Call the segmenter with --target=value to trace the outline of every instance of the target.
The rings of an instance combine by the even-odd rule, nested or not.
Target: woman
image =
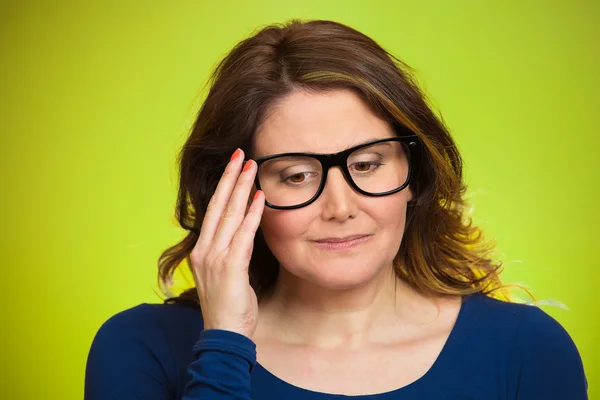
[[[86,372],[86,399],[113,399],[336,399],[586,399],[587,385],[579,353],[563,327],[538,308],[501,300],[507,293],[499,278],[500,264],[490,260],[491,247],[465,213],[461,158],[447,129],[430,108],[405,65],[362,34],[346,26],[328,21],[293,22],[280,26],[270,26],[238,44],[216,69],[209,93],[180,156],[181,176],[177,215],[182,227],[190,232],[182,242],[162,253],[159,278],[167,284],[177,266],[186,259],[195,277],[197,287],[161,305],[143,304],[112,317],[99,329],[91,349]]]

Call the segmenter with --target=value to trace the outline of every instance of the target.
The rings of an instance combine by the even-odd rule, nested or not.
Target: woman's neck
[[[382,271],[366,284],[343,290],[334,290],[321,287],[293,275],[282,268],[273,294],[259,303],[259,326],[256,332],[285,344],[323,349],[347,348],[361,348],[372,345],[386,345],[419,334],[428,323],[432,323],[440,314],[440,302],[457,301],[457,299],[428,298],[420,294],[396,277],[391,268]]]

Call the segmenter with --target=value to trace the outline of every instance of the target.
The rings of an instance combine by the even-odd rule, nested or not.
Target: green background
[[[543,307],[566,327],[580,349],[588,375],[591,399],[599,396],[600,368],[598,349],[598,252],[599,135],[600,5],[591,1],[352,1],[253,1],[230,1],[89,1],[3,1],[0,7],[2,130],[0,146],[3,278],[2,398],[11,399],[73,399],[82,398],[85,361],[94,333],[110,315],[143,302],[160,302],[156,289],[156,260],[162,250],[183,236],[172,218],[176,194],[176,153],[183,142],[208,75],[219,59],[237,42],[262,25],[295,17],[338,20],[361,30],[416,69],[424,87],[442,113],[464,155],[474,218],[498,244],[499,258],[505,261],[505,281],[524,284],[541,300],[557,301],[566,306]]]

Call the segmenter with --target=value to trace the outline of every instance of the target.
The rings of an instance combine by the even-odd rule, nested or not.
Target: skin
[[[257,345],[259,363],[281,378],[298,386],[326,392],[351,394],[384,392],[414,381],[427,372],[439,354],[454,324],[460,308],[460,298],[452,297],[426,298],[393,275],[392,262],[402,241],[406,218],[406,208],[413,195],[409,187],[390,196],[374,197],[362,195],[350,188],[338,167],[330,169],[324,192],[309,206],[294,210],[275,210],[264,206],[264,195],[259,192],[256,199],[247,204],[254,191],[252,181],[256,173],[255,163],[249,162],[246,172],[241,172],[242,160],[235,160],[228,166],[209,207],[198,243],[192,257],[199,296],[205,316],[205,329],[228,329],[251,337]],[[390,125],[376,116],[356,94],[345,90],[317,93],[298,90],[281,99],[270,111],[254,138],[254,153],[247,158],[296,151],[322,153],[333,153],[368,141],[396,136]],[[247,269],[254,235],[259,223],[269,247],[280,262],[280,275],[273,295],[257,304],[255,296],[248,283]],[[370,239],[358,246],[342,251],[322,250],[313,240],[367,233]],[[358,373],[363,379],[348,379]],[[295,359],[293,367],[287,360]]]

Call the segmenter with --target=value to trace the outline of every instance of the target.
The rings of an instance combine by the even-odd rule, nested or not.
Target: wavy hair
[[[467,295],[479,292],[509,299],[499,277],[503,262],[493,262],[491,256],[495,244],[485,240],[480,228],[474,226],[465,197],[466,186],[463,180],[463,162],[456,145],[442,119],[436,115],[418,84],[413,69],[378,45],[374,40],[350,27],[333,21],[315,20],[308,21],[292,20],[285,23],[266,26],[236,45],[217,66],[209,82],[210,89],[178,158],[180,177],[175,215],[181,227],[189,232],[180,242],[166,249],[159,258],[159,284],[163,293],[167,294],[174,272],[184,261],[191,267],[190,254],[197,241],[206,209],[232,153],[238,147],[251,154],[253,136],[273,105],[284,96],[295,90],[324,91],[340,89],[351,90],[359,95],[374,113],[394,126],[397,132],[407,132],[418,135],[420,144],[411,185],[415,197],[408,203],[405,232],[393,266],[396,275],[424,295]],[[279,263],[269,249],[259,228],[254,241],[254,248],[249,267],[250,283],[260,300],[274,289],[279,270]],[[164,302],[187,300],[198,302],[196,290],[192,288]]]

